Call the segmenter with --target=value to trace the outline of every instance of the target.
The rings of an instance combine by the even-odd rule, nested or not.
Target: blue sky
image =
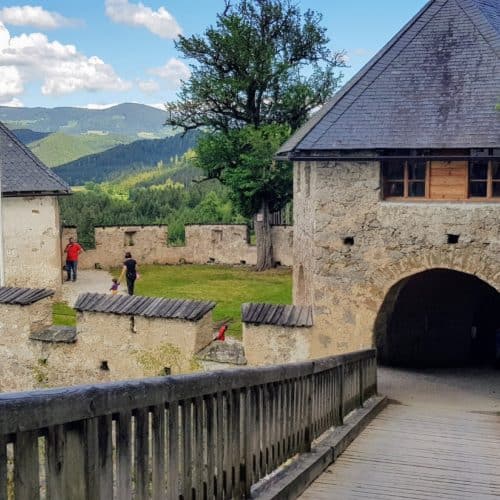
[[[0,104],[53,107],[58,106],[97,106],[125,102],[138,102],[157,105],[174,98],[179,79],[188,76],[187,68],[175,49],[173,40],[180,31],[185,35],[203,32],[204,28],[215,21],[216,14],[224,4],[223,0],[138,0],[48,0],[26,4],[15,0],[2,0],[0,4]],[[357,71],[425,4],[427,0],[298,0],[302,10],[311,8],[323,14],[332,48],[346,50],[350,67],[343,70],[345,82]]]

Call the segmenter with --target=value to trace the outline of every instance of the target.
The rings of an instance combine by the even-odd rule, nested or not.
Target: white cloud
[[[81,106],[87,109],[94,110],[101,110],[108,109],[117,105],[119,104],[117,103],[103,104],[93,103],[91,103],[84,106]]]
[[[165,111],[165,103],[153,103],[151,104],[145,104],[148,106]]]
[[[18,26],[32,26],[41,29],[53,29],[65,26],[71,26],[79,24],[79,21],[67,18],[56,12],[48,11],[39,6],[34,6],[26,5],[24,6],[19,6],[5,7],[0,10],[0,22],[7,24]]]
[[[39,33],[23,34],[11,37],[7,29],[0,22],[0,67],[11,67],[15,66],[23,82],[43,80],[41,90],[44,95],[55,95],[74,92],[79,90],[94,91],[104,90],[121,91],[129,89],[131,84],[121,79],[110,65],[95,56],[88,57],[78,51],[74,45],[64,45],[57,41],[49,41],[45,34]]]
[[[160,86],[158,82],[154,80],[150,79],[149,80],[145,80],[141,81],[138,82],[138,85],[141,91],[145,93],[152,93],[156,92],[160,90]]]
[[[15,96],[19,95],[23,92],[24,88],[22,79],[20,74],[18,70],[15,66],[9,66],[0,66],[0,100],[7,100],[11,99]]]
[[[181,33],[181,29],[174,17],[163,7],[155,11],[141,3],[135,4],[131,3],[127,0],[105,0],[106,15],[115,22],[132,26],[144,27],[154,34],[167,39],[174,39]]]
[[[24,105],[22,101],[17,98],[12,98],[11,100],[7,101],[4,102],[0,100],[0,106],[15,107],[23,107]]]
[[[373,54],[373,50],[368,49],[364,48],[356,48],[351,51],[352,56],[363,57],[369,56]]]
[[[149,70],[150,74],[156,75],[164,79],[166,88],[172,90],[178,88],[181,82],[187,80],[190,76],[190,70],[188,66],[181,61],[175,58],[171,58],[165,65],[160,67]]]

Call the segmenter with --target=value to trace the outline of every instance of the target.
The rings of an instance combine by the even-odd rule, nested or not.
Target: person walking
[[[126,252],[122,270],[120,277],[118,281],[122,281],[124,274],[126,278],[128,294],[132,295],[134,294],[135,280],[139,277],[138,268],[136,260],[132,258],[131,252]]]
[[[65,248],[64,252],[66,255],[66,265],[67,277],[66,281],[76,281],[77,277],[77,273],[78,261],[79,255],[84,251],[82,247],[70,236],[68,243]]]

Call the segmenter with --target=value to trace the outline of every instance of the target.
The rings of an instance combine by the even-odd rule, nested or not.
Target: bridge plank
[[[453,409],[440,409],[432,411],[428,408],[400,405],[391,405],[375,419],[334,464],[321,475],[302,496],[302,500],[403,498],[422,499],[497,499],[500,491],[500,416],[494,412],[476,413]]]

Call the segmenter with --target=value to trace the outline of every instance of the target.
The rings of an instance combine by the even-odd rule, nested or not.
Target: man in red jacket
[[[64,251],[66,254],[66,261],[67,281],[76,281],[77,275],[77,268],[78,260],[79,256],[83,249],[77,242],[74,242],[73,238],[69,238],[69,242],[66,247]]]

